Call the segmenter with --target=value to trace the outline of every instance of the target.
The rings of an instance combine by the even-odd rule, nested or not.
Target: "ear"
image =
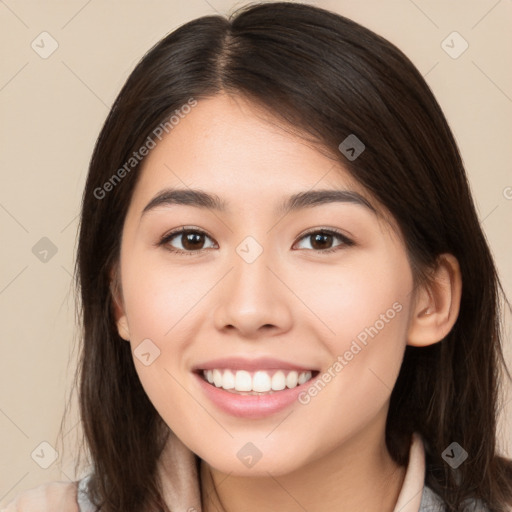
[[[430,345],[440,341],[450,332],[458,317],[462,288],[462,279],[459,264],[456,258],[450,254],[443,254],[438,257],[438,263],[430,282],[416,289],[414,304],[408,332],[407,344],[418,347]]]
[[[125,313],[120,284],[119,267],[117,264],[110,272],[110,290],[115,320],[120,337],[127,341],[130,341],[130,333],[126,315]]]

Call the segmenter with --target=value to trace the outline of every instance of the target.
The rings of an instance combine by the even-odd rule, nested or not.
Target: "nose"
[[[265,251],[254,261],[249,263],[236,253],[232,261],[232,269],[219,285],[215,302],[214,321],[216,329],[223,331],[235,331],[239,337],[256,339],[262,336],[276,335],[285,332],[291,328],[292,320],[290,305],[293,295],[286,285],[286,279],[279,267],[267,257],[267,253]]]

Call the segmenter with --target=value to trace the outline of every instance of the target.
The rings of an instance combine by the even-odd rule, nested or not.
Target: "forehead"
[[[343,167],[336,159],[317,143],[291,132],[293,128],[281,125],[276,119],[249,102],[241,98],[224,95],[217,96],[202,100],[169,131],[144,160],[139,179],[139,191],[155,190],[164,186],[207,186],[226,193],[235,187],[246,187],[253,191],[270,192],[277,189],[291,191],[293,187],[310,188],[317,186],[321,188],[342,186],[368,195],[364,189]]]

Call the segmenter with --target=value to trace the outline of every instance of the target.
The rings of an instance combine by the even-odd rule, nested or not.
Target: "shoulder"
[[[444,502],[441,497],[437,494],[429,487],[426,484],[423,489],[420,507],[418,512],[441,512],[445,511]]]
[[[79,512],[77,497],[77,482],[51,482],[29,490],[24,491],[17,495],[15,499],[2,508],[0,512]]]
[[[442,498],[429,487],[425,485],[423,490],[420,508],[418,512],[444,512],[447,510],[444,502]],[[489,512],[489,510],[481,500],[473,499],[464,501],[464,512]]]

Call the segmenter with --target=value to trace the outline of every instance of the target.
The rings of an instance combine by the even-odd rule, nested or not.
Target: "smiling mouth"
[[[315,370],[302,371],[278,369],[274,370],[260,370],[254,371],[223,369],[215,369],[201,370],[197,371],[201,378],[213,386],[234,394],[243,395],[268,395],[295,388],[304,384],[313,379],[319,372]]]

